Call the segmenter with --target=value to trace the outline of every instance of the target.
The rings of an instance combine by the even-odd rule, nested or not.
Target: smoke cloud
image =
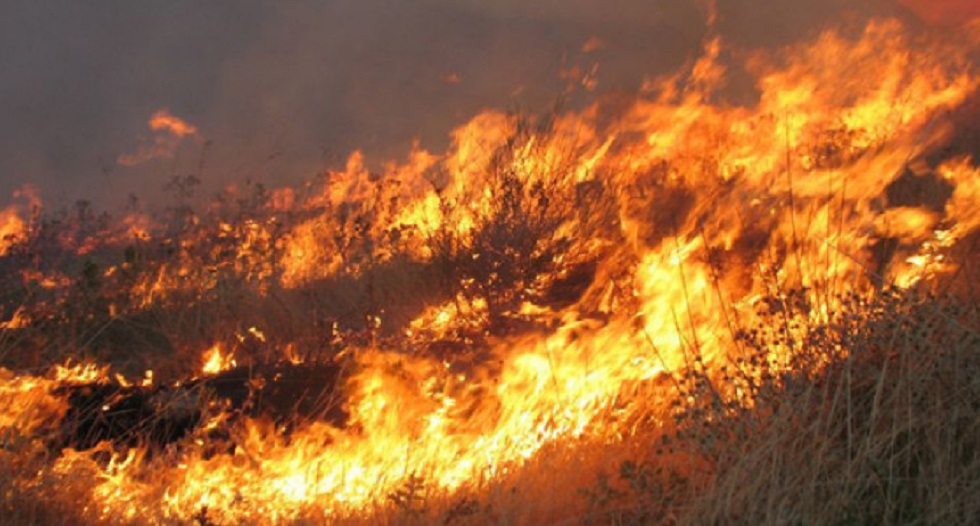
[[[405,156],[414,140],[436,151],[446,144],[448,131],[487,106],[544,111],[565,88],[570,72],[583,73],[599,91],[635,92],[646,77],[667,73],[695,56],[704,37],[706,1],[648,0],[501,0],[493,2],[474,0],[193,1],[143,2],[104,0],[98,2],[6,0],[0,8],[0,130],[0,197],[27,183],[38,187],[46,202],[67,203],[83,197],[108,208],[119,205],[131,191],[152,202],[172,176],[194,174],[204,181],[206,191],[249,179],[273,186],[300,182],[329,166],[339,166],[356,147],[375,159]],[[856,7],[844,0],[732,0],[720,3],[719,31],[731,42],[748,48],[789,42],[852,15],[908,13],[896,0],[869,0]],[[163,108],[195,133],[175,134],[171,128],[151,130],[147,122]]]

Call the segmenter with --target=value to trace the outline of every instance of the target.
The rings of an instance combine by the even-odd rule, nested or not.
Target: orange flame
[[[223,353],[221,346],[216,344],[203,353],[203,365],[201,368],[201,372],[206,375],[214,375],[233,368],[238,365],[232,353]]]
[[[117,159],[118,164],[126,166],[134,166],[151,160],[165,158],[172,158],[176,152],[183,138],[199,138],[198,128],[180,118],[173,115],[166,109],[161,109],[154,113],[148,121],[148,127],[156,133],[149,140],[145,140],[136,153],[120,155]]]
[[[28,224],[31,216],[39,211],[41,207],[41,201],[36,190],[28,184],[13,192],[13,198],[18,201],[0,210],[0,256],[6,254],[12,246],[24,240],[27,236]]]
[[[667,427],[683,371],[727,365],[739,366],[750,377],[762,369],[784,371],[807,326],[831,323],[840,312],[842,293],[870,294],[887,285],[912,287],[957,269],[946,253],[980,229],[980,175],[971,158],[961,155],[918,171],[909,166],[944,146],[953,131],[945,116],[975,94],[978,85],[968,46],[912,36],[896,21],[872,21],[857,39],[826,31],[815,42],[749,58],[745,68],[757,77],[758,102],[738,107],[724,102],[723,39],[707,38],[702,57],[677,75],[649,84],[647,95],[613,113],[602,102],[537,124],[487,110],[453,132],[451,149],[440,157],[416,146],[406,162],[385,164],[381,174],[370,172],[360,151],[309,192],[273,191],[267,213],[216,222],[210,229],[189,220],[187,228],[201,236],[170,245],[169,260],[144,273],[130,288],[135,309],[144,309],[189,290],[201,297],[237,282],[250,298],[299,297],[318,282],[329,282],[342,292],[324,300],[339,303],[358,293],[370,298],[371,308],[351,315],[370,321],[346,343],[335,329],[317,345],[343,346],[350,373],[338,384],[351,420],[343,426],[323,420],[298,422],[288,434],[262,418],[246,419],[232,430],[233,446],[215,451],[199,433],[168,455],[145,455],[137,448],[114,453],[110,461],[88,452],[65,451],[48,471],[94,481],[86,496],[97,520],[177,522],[201,519],[220,524],[371,517],[391,502],[407,507],[420,490],[433,498],[501,490],[520,469],[548,459],[624,441],[639,433],[636,421]],[[384,333],[386,298],[376,298],[376,283],[410,281],[407,262],[439,272],[448,292],[435,303],[418,307],[395,336]],[[739,343],[739,330],[763,323],[759,309],[768,303],[791,319],[758,364],[747,360]],[[218,343],[203,354],[201,372],[212,375],[237,365]],[[239,336],[240,344],[277,345],[272,320]],[[165,114],[152,128],[177,138],[196,135],[195,128]],[[431,349],[449,340],[460,356],[443,356]],[[288,335],[293,315],[287,306],[278,312]],[[288,342],[284,354],[298,364],[297,342]],[[63,380],[88,378],[88,372],[71,372]],[[719,398],[743,388],[727,385]],[[9,377],[2,386],[24,389]]]

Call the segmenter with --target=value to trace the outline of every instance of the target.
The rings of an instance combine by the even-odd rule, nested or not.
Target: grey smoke
[[[300,182],[328,166],[339,166],[352,148],[363,148],[374,160],[403,156],[415,138],[436,151],[445,146],[448,131],[485,107],[545,110],[563,89],[558,74],[563,65],[600,63],[600,90],[634,91],[645,76],[665,73],[695,56],[704,33],[704,0],[327,0],[151,1],[5,0],[0,7],[0,202],[24,182],[38,186],[47,202],[66,203],[81,197],[114,208],[132,191],[153,202],[170,176],[195,172],[210,190],[249,179],[275,185]],[[782,44],[842,19],[858,9],[845,0],[722,0],[720,30],[741,46]],[[176,158],[129,167],[117,165],[118,156],[138,149],[149,115],[163,107],[198,127],[210,146],[191,141],[181,145]],[[895,12],[892,0],[870,0],[861,4],[860,11]],[[594,55],[582,55],[582,44],[595,35],[607,45]]]

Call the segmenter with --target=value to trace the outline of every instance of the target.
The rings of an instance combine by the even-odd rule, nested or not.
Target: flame
[[[199,138],[198,129],[193,125],[174,115],[167,109],[160,109],[152,114],[147,123],[148,127],[155,133],[148,139],[144,139],[137,152],[129,154],[120,155],[117,159],[117,163],[124,166],[135,166],[156,159],[173,157],[182,140],[186,138]]]
[[[53,368],[53,377],[55,382],[60,384],[71,383],[85,384],[98,382],[106,379],[109,367],[100,365],[95,363],[78,363],[73,365],[70,360],[66,363],[57,365]]]
[[[25,185],[12,193],[15,202],[0,211],[0,258],[4,255],[14,246],[27,238],[29,221],[32,215],[38,213],[41,208],[41,202],[36,189],[29,185]]]
[[[216,344],[202,354],[203,364],[201,368],[201,372],[206,375],[213,375],[236,367],[237,363],[233,354],[223,352],[220,345]]]
[[[0,406],[3,410],[0,414],[0,435],[6,436],[16,433],[27,437],[39,428],[50,425],[59,418],[66,408],[64,401],[50,394],[53,384],[41,378],[26,376],[15,376],[11,371],[0,368]]]
[[[154,113],[148,122],[150,128],[155,131],[165,131],[179,138],[195,135],[199,132],[196,127],[177,117],[169,113],[168,109],[161,109]]]
[[[737,365],[749,377],[788,369],[807,327],[829,325],[842,316],[842,294],[871,295],[888,285],[911,288],[957,272],[951,252],[980,229],[980,174],[971,157],[961,155],[921,168],[954,134],[947,116],[976,94],[977,82],[968,47],[911,34],[895,20],[875,20],[856,38],[831,31],[777,53],[750,53],[744,68],[757,78],[758,103],[740,106],[725,103],[724,39],[711,35],[700,58],[678,74],[649,83],[643,96],[612,114],[603,102],[534,122],[489,109],[453,131],[450,149],[440,156],[415,146],[405,162],[390,162],[374,173],[360,151],[306,189],[275,189],[257,208],[183,219],[181,237],[158,240],[167,249],[156,263],[135,257],[100,278],[120,283],[119,304],[139,314],[189,302],[200,320],[235,302],[260,321],[238,320],[236,351],[245,361],[250,345],[299,365],[314,350],[342,362],[346,376],[338,383],[350,421],[300,420],[284,427],[267,419],[209,415],[191,437],[165,454],[147,454],[147,449],[66,451],[42,472],[91,482],[84,495],[93,520],[234,523],[377,518],[387,505],[412,506],[420,491],[432,499],[504,490],[527,467],[593,450],[582,462],[590,468],[601,462],[603,449],[644,433],[637,421],[654,428],[673,426],[671,404],[694,396],[678,388],[685,371]],[[0,378],[0,398],[43,388],[30,383],[103,381],[107,368],[56,368],[52,381],[5,372]],[[756,363],[743,354],[744,329],[765,324],[765,308],[790,318]],[[217,342],[202,354],[198,373],[214,375],[237,366],[236,357]],[[151,119],[151,129],[177,139],[196,136],[196,128],[164,112]],[[314,342],[291,337],[302,329],[294,304],[331,312],[318,318]],[[128,243],[143,243],[162,235],[152,222],[133,219]],[[739,396],[745,385],[721,385],[717,396],[743,409],[754,403]],[[41,410],[0,420],[0,427],[27,420],[37,430]],[[231,437],[228,448],[208,447],[218,428]],[[398,313],[395,303],[421,303],[427,293],[438,299]],[[333,304],[353,305],[346,314],[333,314]],[[64,407],[56,396],[43,406]],[[409,288],[419,274],[426,286]]]
[[[0,212],[0,237],[3,241],[0,244],[0,255],[6,254],[10,247],[15,244],[17,240],[23,236],[26,230],[26,224],[13,207],[8,207]]]
[[[9,320],[0,323],[0,329],[21,329],[29,327],[31,321],[30,316],[23,307],[19,307],[14,313]]]

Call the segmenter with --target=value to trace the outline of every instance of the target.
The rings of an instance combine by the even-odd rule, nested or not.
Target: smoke
[[[546,109],[575,77],[561,72],[589,75],[592,89],[634,92],[646,77],[667,73],[695,56],[703,39],[706,2],[695,0],[538,0],[471,0],[197,1],[135,2],[120,0],[99,2],[6,0],[0,10],[0,106],[6,110],[0,128],[0,195],[6,196],[26,183],[38,187],[46,202],[65,203],[81,198],[114,208],[132,191],[149,201],[164,201],[157,195],[172,176],[194,174],[204,181],[204,192],[247,179],[277,185],[300,182],[329,166],[340,166],[350,151],[358,147],[373,159],[405,156],[414,140],[438,151],[452,128],[485,107]],[[893,14],[903,9],[891,0],[867,0],[858,9],[845,0],[732,0],[719,3],[719,30],[730,42],[749,47],[789,42],[845,17],[871,12]],[[146,122],[163,107],[196,129],[195,139],[151,134]]]

